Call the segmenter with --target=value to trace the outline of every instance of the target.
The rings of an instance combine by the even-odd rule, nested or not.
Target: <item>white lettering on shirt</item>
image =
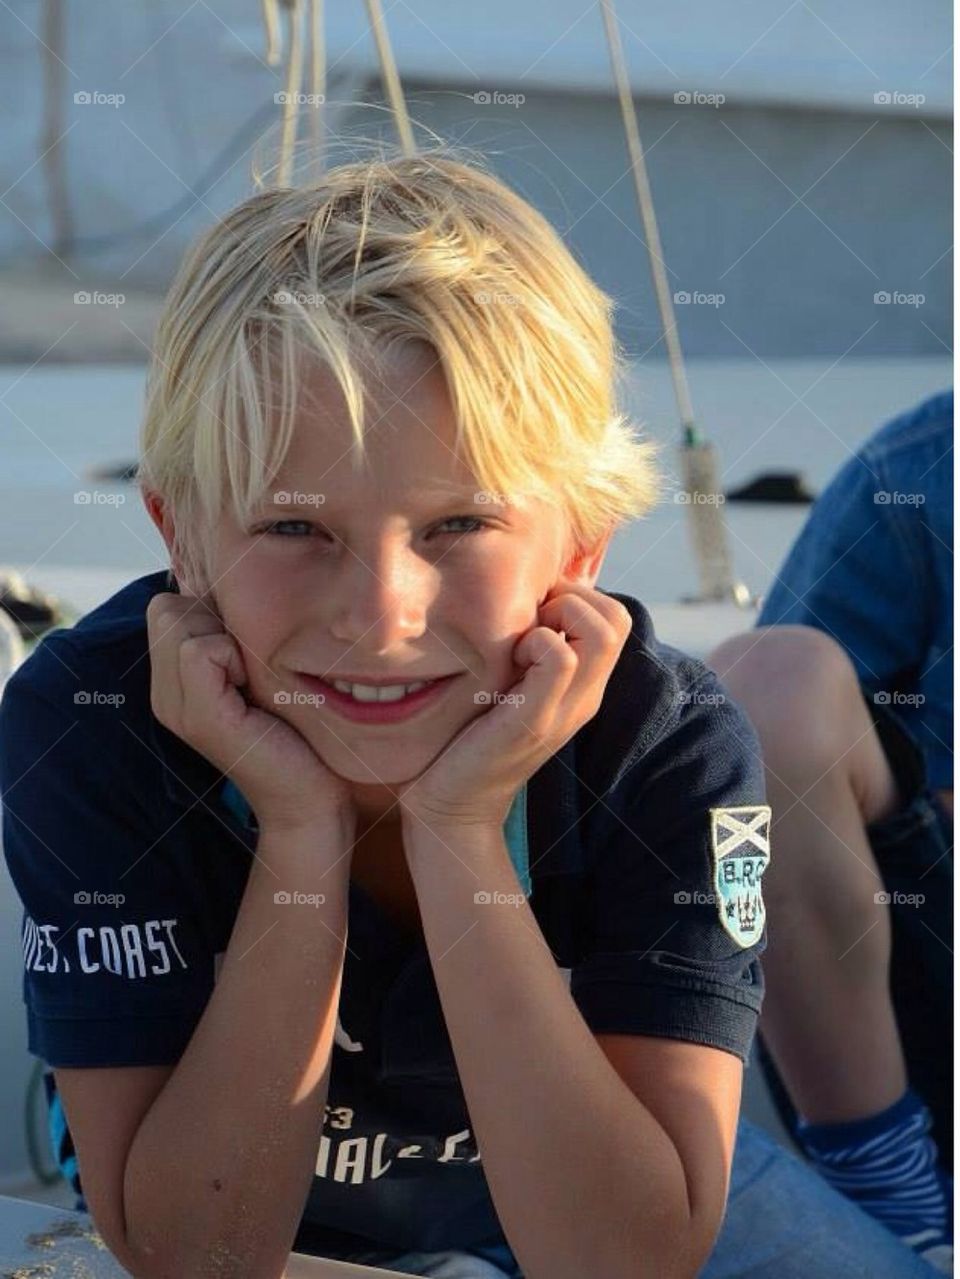
[[[57,941],[54,935],[60,932],[59,926],[48,924],[39,925],[27,916],[24,923],[23,944],[25,969],[32,972],[71,973],[71,963],[65,952],[68,947],[75,949],[78,972],[88,975],[106,972],[132,981],[168,974],[172,971],[171,950],[183,970],[189,968],[172,933],[178,923],[176,919],[159,919],[135,923],[82,926]]]
[[[469,1128],[444,1137],[424,1137],[417,1141],[404,1140],[385,1132],[338,1139],[325,1133],[321,1136],[314,1172],[315,1176],[344,1184],[359,1185],[379,1178],[391,1168],[395,1160],[417,1159],[437,1163],[457,1164],[478,1163],[482,1161]],[[349,1127],[337,1118],[349,1113],[351,1123],[354,1112],[348,1108],[327,1105],[325,1112],[324,1127]]]

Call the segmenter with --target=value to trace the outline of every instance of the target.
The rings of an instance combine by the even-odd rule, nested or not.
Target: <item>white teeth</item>
[[[418,681],[406,686],[402,684],[378,687],[359,684],[351,684],[345,681],[337,680],[332,683],[337,690],[349,694],[359,701],[364,702],[396,702],[405,696],[426,686],[429,681]]]

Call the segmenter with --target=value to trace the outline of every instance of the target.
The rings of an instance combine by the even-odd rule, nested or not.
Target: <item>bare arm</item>
[[[267,1279],[282,1276],[308,1193],[321,1133],[340,990],[345,942],[352,831],[347,820],[330,819],[298,831],[263,832],[216,987],[185,1052],[138,1129],[127,1158],[123,1195],[127,1245],[142,1264],[134,1273],[153,1279],[193,1276]],[[325,895],[321,905],[275,904],[274,893],[282,891]]]

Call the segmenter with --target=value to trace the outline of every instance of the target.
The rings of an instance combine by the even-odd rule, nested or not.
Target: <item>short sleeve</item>
[[[179,1060],[213,988],[214,962],[191,885],[171,854],[173,835],[158,818],[156,782],[146,765],[152,757],[133,708],[110,700],[75,702],[75,691],[96,689],[103,698],[106,681],[81,674],[80,656],[69,644],[45,642],[10,676],[0,703],[0,790],[3,848],[7,868],[22,905],[23,995],[27,1010],[29,1051],[53,1066],[87,1066],[169,1064]]]
[[[889,704],[892,695],[906,695],[899,708],[924,752],[931,786],[953,788],[953,688],[951,652],[953,643],[953,497],[949,457],[952,444],[952,397],[937,397],[916,411],[893,420],[842,466],[815,504],[770,588],[757,620],[759,627],[787,624],[815,627],[832,636],[846,651],[866,692]]]
[[[933,629],[929,558],[921,536],[922,508],[889,500],[902,484],[889,474],[883,455],[867,452],[850,457],[818,499],[766,596],[757,620],[759,626],[794,624],[811,626],[830,634],[847,651],[861,681],[870,688],[891,688],[901,679],[916,679],[927,658]]]
[[[571,973],[571,994],[594,1033],[629,1033],[668,1037],[722,1048],[747,1061],[764,992],[759,956],[767,945],[761,879],[770,857],[770,811],[765,802],[764,775],[758,738],[744,711],[732,700],[715,674],[706,672],[675,697],[679,704],[656,741],[605,799],[607,835],[592,873],[586,953]]]

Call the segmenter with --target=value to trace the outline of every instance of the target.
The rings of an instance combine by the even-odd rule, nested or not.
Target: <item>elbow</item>
[[[240,1257],[228,1249],[214,1248],[188,1255],[161,1255],[157,1250],[142,1250],[129,1243],[121,1249],[110,1249],[114,1257],[134,1279],[220,1279],[227,1274],[233,1279],[286,1279],[288,1255],[274,1265],[261,1263],[251,1266],[249,1257]]]
[[[659,1227],[654,1238],[647,1236],[632,1254],[636,1260],[625,1270],[618,1271],[617,1279],[698,1279],[715,1246],[720,1224],[698,1222],[685,1215],[683,1219],[675,1224]]]
[[[667,1279],[697,1279],[712,1253],[716,1244],[722,1222],[711,1219],[705,1223],[702,1219],[688,1217],[678,1236],[679,1244],[665,1260],[658,1274]]]

